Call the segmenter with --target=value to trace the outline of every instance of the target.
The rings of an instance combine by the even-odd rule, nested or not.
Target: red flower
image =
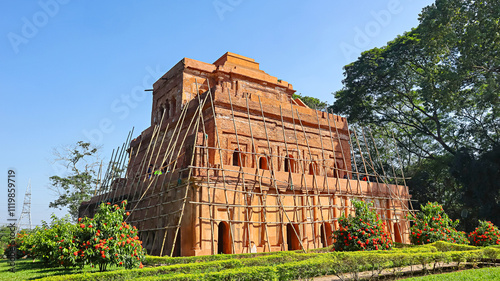
[[[81,229],[82,228],[85,228],[85,225],[84,224],[80,224]]]

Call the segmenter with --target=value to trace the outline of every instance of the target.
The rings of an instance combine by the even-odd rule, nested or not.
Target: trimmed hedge
[[[263,280],[276,280],[276,269],[272,266],[257,266],[259,267],[240,268],[230,269],[218,272],[212,272],[204,274],[196,273],[198,274],[183,274],[185,273],[155,276],[151,276],[140,278],[133,279],[142,281],[151,280],[172,280],[177,281],[200,280],[208,280],[212,281],[219,280],[240,280],[244,281]]]
[[[177,257],[170,257],[166,256],[162,257],[156,256],[146,256],[145,261],[142,263],[145,265],[165,265],[182,264],[198,262],[203,262],[220,260],[237,259],[252,258],[262,256],[274,255],[277,253],[296,253],[297,251],[292,252],[274,252],[256,253],[234,254],[222,254],[202,256]]]
[[[60,280],[71,280],[88,281],[97,280],[95,281],[104,280],[127,280],[147,276],[153,276],[161,274],[184,273],[199,273],[215,271],[221,271],[225,269],[235,268],[239,268],[243,267],[242,263],[238,260],[232,259],[231,260],[217,261],[213,261],[201,263],[179,264],[173,265],[139,269],[119,270],[107,272],[89,273],[75,274],[71,275],[53,276],[40,279],[43,280],[49,280],[53,281]]]
[[[404,248],[386,251],[341,252],[317,253],[274,252],[266,255],[218,255],[218,258],[225,257],[230,259],[210,261],[197,261],[204,257],[170,258],[176,261],[191,261],[191,263],[182,263],[164,266],[141,269],[119,270],[111,272],[78,274],[48,277],[42,280],[128,280],[132,279],[145,280],[289,280],[309,278],[319,276],[353,272],[353,273],[371,270],[376,273],[384,269],[401,267],[420,264],[428,267],[434,267],[437,262],[479,262],[484,259],[500,259],[500,248],[492,246],[484,248],[459,246],[459,250],[454,249],[458,245],[442,242],[435,243],[416,248]],[[233,257],[239,256],[240,259]]]
[[[460,244],[456,244],[442,241],[438,241],[431,244],[427,244],[430,245],[432,245],[438,249],[438,250],[443,252],[450,251],[468,251],[477,249],[477,247],[468,245]]]

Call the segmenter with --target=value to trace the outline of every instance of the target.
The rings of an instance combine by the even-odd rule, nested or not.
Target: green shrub
[[[92,281],[109,280],[128,280],[135,279],[139,277],[143,277],[161,275],[168,275],[182,273],[188,274],[189,273],[195,274],[199,273],[216,272],[234,268],[241,268],[242,266],[241,262],[237,260],[231,259],[232,260],[214,261],[201,263],[179,264],[168,266],[163,266],[151,268],[120,270],[108,272],[87,273],[50,277],[42,280],[60,281],[65,280]]]
[[[255,253],[233,254],[223,254],[200,256],[178,257],[173,257],[165,256],[161,257],[157,256],[146,256],[143,263],[146,265],[167,265],[188,263],[197,262],[214,261],[218,260],[237,259],[244,259],[265,256],[275,255],[279,253],[295,253],[295,251],[289,251],[285,252],[273,252]]]
[[[437,203],[433,203],[429,202],[424,206],[421,205],[421,211],[414,216],[409,216],[410,219],[414,220],[415,224],[410,228],[410,239],[412,243],[418,245],[432,243],[438,241],[446,241],[459,244],[468,244],[468,241],[465,236],[465,232],[460,232],[455,229],[459,222],[458,220],[452,221],[443,210],[442,206]]]
[[[334,240],[335,238],[334,249],[337,251],[349,251],[372,250],[387,250],[392,248],[392,243],[390,238],[390,234],[386,231],[385,222],[381,221],[377,213],[368,208],[374,204],[367,205],[365,202],[353,199],[351,201],[355,209],[355,217],[351,216],[351,214],[346,218],[343,213],[339,221],[340,228],[334,232]]]
[[[52,222],[49,224],[42,220],[42,227],[36,227],[33,232],[20,234],[18,238],[20,247],[21,250],[34,257],[39,259],[47,265],[45,266],[53,267],[62,266],[66,267],[83,266],[85,262],[80,256],[73,254],[78,251],[78,246],[75,242],[75,237],[78,231],[76,225],[71,223],[69,217],[59,218],[52,214]]]
[[[102,203],[93,218],[80,218],[76,224],[70,223],[68,218],[59,219],[53,215],[51,224],[42,221],[42,227],[37,227],[34,232],[20,235],[18,238],[20,249],[41,260],[49,266],[60,266],[69,267],[78,266],[82,267],[86,264],[97,265],[102,272],[110,265],[121,266],[127,268],[142,267],[142,261],[144,257],[144,251],[142,247],[142,243],[137,235],[137,229],[124,222],[125,212],[126,201],[122,201],[121,206]]]
[[[231,269],[225,270],[218,272],[213,272],[207,273],[202,276],[202,280],[210,280],[214,281],[223,280],[236,280],[243,281],[266,280],[275,280],[276,275],[276,271],[275,267],[271,266],[258,266],[254,267],[248,267]]]
[[[83,218],[78,219],[77,227],[78,231],[76,238],[79,247],[75,254],[84,258],[86,263],[88,263],[99,266],[100,271],[104,271],[110,265],[122,266],[128,269],[136,267],[142,267],[142,263],[145,253],[138,235],[138,230],[124,221],[124,217],[129,214],[125,212],[126,201],[122,201],[121,206],[102,203],[94,217],[94,218]]]
[[[468,236],[469,241],[471,245],[478,246],[500,245],[500,232],[497,226],[489,221],[483,221],[479,220],[479,226],[472,232]]]
[[[500,248],[492,247],[487,247],[483,249],[483,254],[484,258],[491,259],[495,259],[495,260],[500,258]]]
[[[233,255],[230,259],[210,261],[200,261],[190,257],[190,263],[180,263],[172,265],[139,269],[121,270],[115,271],[56,276],[42,280],[79,280],[83,281],[102,280],[289,280],[306,279],[318,276],[351,273],[354,278],[359,272],[372,270],[374,275],[384,269],[401,267],[420,264],[425,265],[427,269],[434,267],[438,262],[469,262],[476,263],[486,259],[493,259],[500,256],[500,248],[492,246],[485,248],[480,248],[443,242],[437,242],[430,245],[383,251],[313,253],[277,252],[267,255]],[[184,262],[188,259],[176,259]]]
[[[438,251],[444,252],[451,251],[465,251],[476,250],[478,249],[474,246],[467,245],[463,244],[456,244],[448,242],[442,241],[437,241],[435,242],[427,245],[435,247]]]
[[[334,266],[341,262],[337,258],[333,257],[318,257],[316,258],[307,260],[291,262],[283,264],[277,265],[276,269],[278,277],[278,280],[289,280],[304,279],[318,276],[334,274],[337,272],[336,269],[339,266]]]

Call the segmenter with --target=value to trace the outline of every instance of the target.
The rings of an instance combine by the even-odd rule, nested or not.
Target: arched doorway
[[[259,158],[259,169],[269,170],[268,165],[268,161],[267,157],[263,156]]]
[[[333,238],[332,227],[330,223],[324,222],[326,223],[321,224],[320,229],[320,234],[321,240],[323,247],[326,247],[333,244]]]
[[[180,257],[181,255],[181,240],[180,229],[179,229],[174,246],[173,257]],[[175,236],[175,232],[174,230],[174,234]]]
[[[217,241],[218,245],[218,249],[217,253],[220,254],[231,254],[231,244],[229,226],[227,222],[220,222],[218,226],[218,239]]]
[[[297,224],[294,224],[288,223],[286,228],[287,240],[288,250],[297,250],[301,249],[299,238],[297,235],[299,234],[299,229]]]

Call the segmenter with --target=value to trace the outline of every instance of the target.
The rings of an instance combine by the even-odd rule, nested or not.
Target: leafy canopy
[[[327,109],[328,105],[326,102],[322,101],[321,101],[317,98],[312,97],[303,95],[301,94],[293,94],[292,97],[293,99],[297,99],[298,98],[308,106],[309,108],[318,110],[323,111],[324,111]]]
[[[332,108],[336,113],[345,114],[351,122],[384,126],[394,134],[401,145],[421,157],[432,158],[445,152],[455,154],[459,147],[468,147],[480,152],[499,144],[500,125],[497,119],[500,115],[499,105],[500,43],[499,23],[500,13],[500,1],[482,1],[438,0],[434,4],[423,9],[419,26],[389,42],[385,47],[372,49],[362,53],[358,60],[344,67],[345,76],[343,89],[335,93],[336,100]],[[408,142],[404,141],[405,136],[412,136]]]

